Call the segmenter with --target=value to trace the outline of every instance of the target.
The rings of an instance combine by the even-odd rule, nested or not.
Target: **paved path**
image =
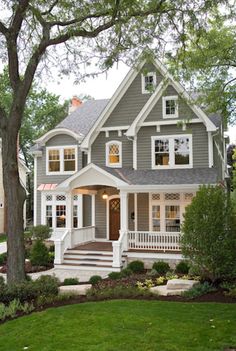
[[[1,254],[7,251],[7,247],[6,242],[2,242],[4,243],[0,243],[0,254]]]

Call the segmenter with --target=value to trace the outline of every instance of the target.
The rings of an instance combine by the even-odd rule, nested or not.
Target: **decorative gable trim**
[[[40,146],[44,146],[48,140],[57,135],[64,134],[68,135],[72,137],[79,142],[81,141],[83,137],[82,134],[78,134],[68,129],[64,128],[56,128],[49,131],[41,137],[39,139],[35,140],[35,143],[39,144]]]

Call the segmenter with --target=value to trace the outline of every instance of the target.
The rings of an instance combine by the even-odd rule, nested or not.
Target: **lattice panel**
[[[64,195],[57,195],[56,197],[56,201],[65,201],[66,200],[66,196]]]
[[[77,201],[78,199],[78,195],[74,195],[73,197],[74,201]]]
[[[160,200],[160,194],[156,193],[154,194],[152,194],[152,200]]]
[[[112,155],[119,155],[119,145],[115,144],[113,144],[109,146],[109,154]]]
[[[185,193],[184,195],[184,199],[187,201],[191,201],[193,199],[194,195],[193,193]]]
[[[165,193],[165,200],[180,200],[180,194],[178,193]]]
[[[119,199],[115,199],[111,201],[110,205],[110,209],[113,211],[120,211],[120,201]]]
[[[46,195],[46,201],[52,201],[52,195]]]

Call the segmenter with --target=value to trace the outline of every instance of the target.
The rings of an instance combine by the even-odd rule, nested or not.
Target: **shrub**
[[[53,252],[49,252],[49,263],[53,264],[54,262],[55,257],[55,253]]]
[[[119,272],[112,272],[108,274],[108,277],[113,280],[116,280],[121,278],[121,273]]]
[[[89,282],[91,284],[94,286],[95,285],[99,282],[102,281],[102,277],[98,275],[94,275],[90,277]]]
[[[51,228],[45,225],[39,225],[31,228],[30,233],[31,237],[34,239],[42,241],[47,239],[50,238],[51,234]]]
[[[36,287],[37,292],[42,295],[57,295],[59,290],[58,291],[59,283],[59,279],[54,276],[47,275],[43,275],[37,279],[34,283]]]
[[[64,280],[63,285],[78,285],[79,283],[79,282],[78,278],[67,278],[65,279]]]
[[[200,284],[197,284],[187,291],[186,291],[182,294],[183,296],[188,298],[191,299],[207,294],[207,293],[216,291],[216,288],[215,288],[210,284],[207,282],[202,283],[204,284],[198,283]]]
[[[5,263],[6,265],[7,259],[7,253],[4,253],[0,254],[0,266],[4,265]]]
[[[225,292],[226,295],[236,299],[236,287],[233,287],[235,288],[231,288],[226,294]]]
[[[169,264],[163,261],[157,261],[159,262],[154,262],[152,268],[153,269],[160,275],[165,275],[170,269],[170,268]]]
[[[124,268],[120,273],[121,277],[127,277],[132,275],[133,273],[131,269],[129,268]]]
[[[129,263],[127,268],[128,268],[134,273],[142,273],[144,270],[144,263],[142,261],[136,260],[137,261],[133,261]]]
[[[91,288],[87,293],[87,297],[89,300],[100,299],[106,299],[111,298],[115,299],[126,298],[147,297],[150,297],[154,295],[148,290],[142,289],[144,290],[139,290],[137,287],[129,286],[116,285],[116,287],[114,288],[106,288],[99,290],[101,289]]]
[[[202,186],[193,199],[191,204],[185,208],[184,222],[182,226],[182,235],[181,242],[182,252],[190,261],[200,273],[202,278],[214,281],[235,276],[236,272],[236,220],[232,203],[230,198],[223,188],[217,186]]]
[[[35,266],[47,266],[49,262],[49,253],[47,248],[44,243],[39,240],[37,240],[33,245],[30,255],[30,260],[32,265]]]
[[[27,302],[23,304],[21,304],[19,300],[15,299],[8,304],[10,305],[5,305],[1,303],[0,304],[0,320],[2,321],[9,317],[12,318],[16,317],[18,312],[22,311],[23,312],[26,314],[29,313],[34,310],[34,307],[32,303],[29,303]]]
[[[3,276],[0,276],[0,290],[4,288],[5,286],[5,281]]]
[[[189,273],[189,269],[190,269],[189,265],[186,261],[182,261],[178,263],[175,268],[175,272],[178,274],[188,275],[187,274]]]

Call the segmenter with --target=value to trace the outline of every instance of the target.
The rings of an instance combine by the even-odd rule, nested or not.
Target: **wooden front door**
[[[109,239],[112,240],[118,240],[119,236],[120,224],[120,200],[119,198],[115,198],[109,201],[109,231],[110,235]]]

